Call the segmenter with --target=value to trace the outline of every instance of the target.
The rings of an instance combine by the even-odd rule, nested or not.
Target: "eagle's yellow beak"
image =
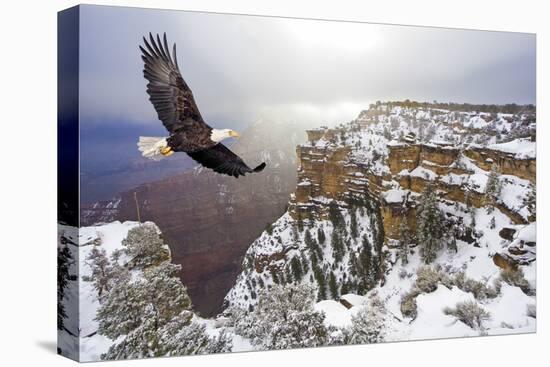
[[[231,130],[229,133],[230,137],[239,138],[240,136],[240,134],[235,131]]]

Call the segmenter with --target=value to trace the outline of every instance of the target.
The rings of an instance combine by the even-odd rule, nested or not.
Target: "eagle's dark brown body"
[[[173,151],[186,153],[200,164],[217,172],[237,177],[249,173],[262,171],[265,166],[265,162],[252,169],[245,164],[243,160],[222,144],[216,142],[211,139],[212,128],[204,121],[194,99],[193,94],[181,75],[177,61],[176,50],[176,45],[173,46],[173,58],[170,53],[165,34],[162,43],[158,34],[156,40],[149,33],[149,41],[144,38],[144,47],[140,46],[144,63],[144,77],[148,80],[147,92],[159,118],[170,134],[166,140],[169,148]]]
[[[189,134],[184,131],[179,131],[170,135],[167,140],[169,147],[176,152],[194,153],[195,152],[214,147],[217,143],[210,139],[210,132],[206,135],[198,134]]]

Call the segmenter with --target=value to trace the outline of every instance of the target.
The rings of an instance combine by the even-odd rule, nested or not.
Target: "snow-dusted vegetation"
[[[301,147],[301,164],[296,194],[291,200],[289,211],[267,229],[250,247],[244,258],[241,273],[226,299],[229,314],[236,307],[246,314],[254,314],[263,294],[276,286],[302,284],[315,290],[317,301],[314,309],[325,312],[325,326],[333,329],[329,343],[353,343],[348,330],[366,329],[366,325],[379,325],[381,337],[371,341],[397,341],[449,337],[534,332],[536,327],[535,285],[536,249],[536,222],[534,174],[535,123],[532,111],[515,113],[460,111],[456,105],[447,109],[407,102],[372,105],[355,120],[334,129],[321,128],[310,132],[309,142]],[[384,310],[375,312],[370,299],[375,297]],[[338,153],[346,149],[350,152],[342,158]]]
[[[322,128],[308,131],[308,142],[298,147],[299,168],[296,192],[290,196],[288,210],[251,243],[243,258],[241,271],[226,297],[223,312],[211,319],[200,318],[193,310],[193,306],[159,228],[154,223],[118,222],[76,229],[60,225],[60,294],[60,344],[64,354],[77,354],[81,360],[115,359],[352,344],[534,332],[536,328],[536,244],[535,123],[532,108],[523,112],[519,106],[488,106],[491,112],[476,112],[470,105],[434,105],[404,102],[374,104],[352,121],[334,129]],[[74,303],[78,296],[79,322],[75,324]]]
[[[114,222],[104,225],[80,228],[78,241],[74,237],[72,242],[81,244],[67,247],[79,259],[78,294],[79,315],[69,320],[78,320],[78,325],[69,325],[70,329],[61,330],[60,339],[69,341],[73,339],[68,333],[79,335],[79,342],[73,345],[61,344],[61,352],[66,355],[79,356],[80,361],[93,361],[101,359],[122,359],[226,352],[232,349],[232,338],[222,329],[212,332],[206,330],[205,321],[193,313],[191,301],[184,286],[178,276],[179,266],[171,263],[169,247],[163,242],[158,226],[150,222],[141,224],[136,222]],[[70,227],[61,227],[60,237],[65,238],[76,231]],[[65,297],[65,304],[74,301]]]

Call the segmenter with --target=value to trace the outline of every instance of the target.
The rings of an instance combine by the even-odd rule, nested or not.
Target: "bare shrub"
[[[473,301],[467,301],[465,302],[460,302],[456,304],[455,308],[445,308],[443,312],[447,315],[450,315],[455,317],[462,322],[470,327],[475,330],[483,330],[483,322],[490,319],[490,313]]]
[[[488,286],[486,282],[482,280],[476,280],[469,278],[465,276],[464,272],[460,272],[455,276],[454,280],[454,284],[463,291],[472,293],[477,300],[484,300],[488,298],[494,298],[498,296],[499,292],[499,287],[491,288],[493,287]]]
[[[421,292],[426,293],[430,293],[436,290],[439,282],[441,278],[440,272],[429,266],[423,266],[417,270],[416,286]]]
[[[524,277],[524,272],[520,269],[503,269],[500,274],[500,279],[505,282],[512,286],[519,287],[524,293],[528,295],[532,295],[533,293],[530,286],[528,282]]]
[[[422,293],[418,288],[413,288],[409,292],[405,294],[401,297],[400,308],[401,312],[404,317],[410,317],[414,319],[417,315],[417,308],[416,297]]]

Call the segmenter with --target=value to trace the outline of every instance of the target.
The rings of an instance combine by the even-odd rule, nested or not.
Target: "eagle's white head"
[[[215,142],[218,143],[225,139],[232,137],[233,137],[237,138],[241,136],[236,132],[234,130],[228,129],[212,129],[210,139]]]

